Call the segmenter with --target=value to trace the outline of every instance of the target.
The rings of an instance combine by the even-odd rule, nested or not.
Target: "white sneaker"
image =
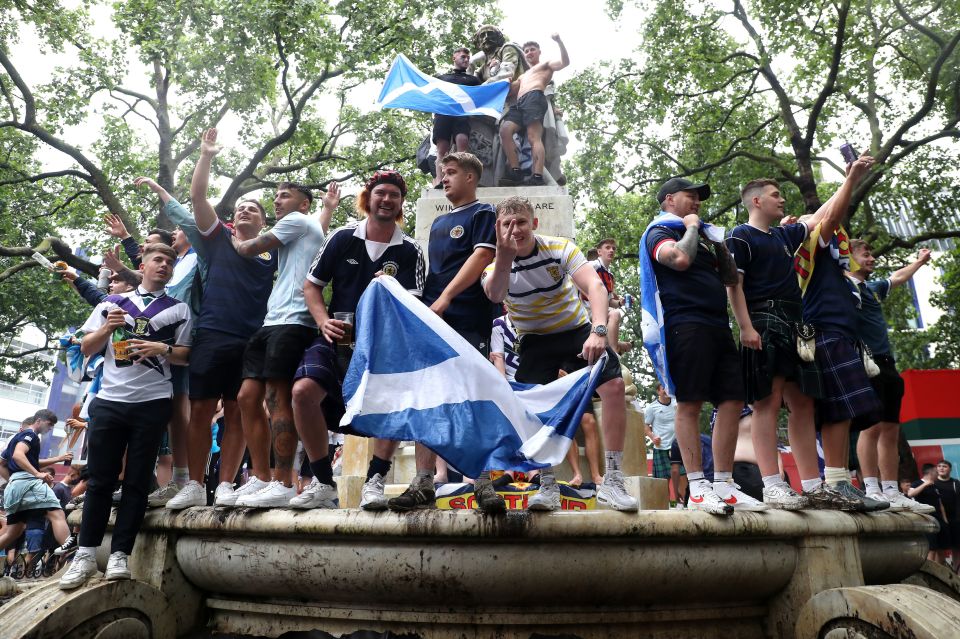
[[[297,495],[296,488],[292,486],[288,487],[284,486],[282,482],[274,480],[261,490],[251,495],[245,495],[238,498],[236,504],[238,506],[261,508],[285,507],[289,505],[290,500]]]
[[[222,498],[216,500],[216,505],[223,506],[231,506],[238,505],[237,503],[240,498],[256,493],[265,488],[269,482],[263,481],[254,475],[251,475],[245,484],[231,493],[225,493]]]
[[[874,499],[881,499],[886,502],[890,503],[890,510],[909,511],[920,514],[932,514],[937,511],[933,506],[921,503],[913,499],[898,491],[894,494],[884,493],[880,495],[868,495]]]
[[[71,590],[80,586],[97,573],[97,567],[95,556],[76,554],[65,574],[59,580],[59,588],[63,590]]]
[[[689,498],[687,507],[691,510],[700,510],[715,515],[731,515],[734,511],[734,506],[726,502],[711,488],[700,495],[691,494]]]
[[[160,487],[148,495],[148,507],[162,507],[178,494],[179,490],[180,490],[175,483],[171,481],[164,486]]]
[[[118,551],[112,553],[109,557],[104,575],[106,580],[122,580],[131,578],[131,573],[128,567],[128,554]]]
[[[369,511],[382,511],[388,509],[388,500],[384,494],[384,477],[377,472],[369,479],[365,483],[362,488],[361,495],[360,508]]]
[[[334,501],[338,498],[338,492],[336,487],[321,483],[314,477],[309,485],[298,495],[290,499],[289,504],[290,507],[301,509],[324,508],[336,508],[337,506]]]
[[[179,510],[195,506],[206,506],[206,488],[198,482],[191,480],[171,499],[167,501],[165,507],[172,510]]]
[[[735,511],[764,511],[769,510],[770,506],[746,494],[739,490],[740,486],[731,480],[724,482],[714,482],[714,490],[723,501],[733,507]]]
[[[234,505],[237,498],[233,483],[229,482],[221,482],[217,487],[214,493],[214,506]]]
[[[764,487],[763,492],[763,503],[773,508],[777,508],[789,511],[795,511],[808,507],[808,500],[796,492],[787,483],[780,483],[769,487]]]
[[[542,483],[540,488],[536,494],[528,500],[527,510],[534,511],[541,511],[546,512],[559,510],[561,506],[561,495],[559,485],[558,485],[555,480]],[[547,478],[541,477],[542,481]]]
[[[624,478],[622,472],[617,470],[607,472],[600,487],[597,489],[597,502],[619,511],[636,512],[639,508],[638,500],[627,493],[624,483]]]

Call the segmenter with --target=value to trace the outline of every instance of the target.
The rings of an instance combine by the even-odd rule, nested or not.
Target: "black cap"
[[[696,184],[686,179],[677,177],[668,180],[662,185],[658,192],[657,197],[658,202],[662,204],[668,195],[682,191],[697,191],[701,201],[710,198],[710,188],[708,184]]]

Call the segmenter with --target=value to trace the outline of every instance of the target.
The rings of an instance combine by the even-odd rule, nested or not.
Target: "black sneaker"
[[[498,186],[510,187],[522,185],[523,179],[523,174],[520,168],[510,168],[505,172],[504,176],[499,179]]]
[[[74,535],[70,535],[64,543],[64,544],[54,550],[54,554],[58,556],[66,554],[72,550],[77,547],[77,537]]]
[[[435,507],[435,490],[431,487],[418,487],[411,485],[400,495],[391,499],[387,503],[388,507],[391,511],[402,512],[419,509],[427,509]]]
[[[544,180],[542,175],[533,174],[525,183],[528,186],[543,186],[546,184]]]
[[[505,512],[506,508],[504,498],[497,493],[492,483],[488,480],[475,482],[474,491],[477,507],[485,514],[497,514]]]
[[[891,503],[870,498],[862,491],[849,482],[844,481],[838,483],[835,488],[842,494],[852,495],[863,502],[866,512],[875,512],[888,509]]]
[[[863,501],[854,495],[846,495],[829,486],[825,482],[820,484],[817,488],[811,491],[805,491],[802,493],[807,499],[811,507],[816,509],[833,510],[838,510],[846,512],[864,512],[866,507]]]

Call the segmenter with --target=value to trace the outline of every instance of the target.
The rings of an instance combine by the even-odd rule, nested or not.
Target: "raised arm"
[[[818,223],[822,223],[820,237],[828,240],[839,227],[847,211],[853,190],[874,164],[874,158],[868,155],[863,155],[847,167],[847,176],[840,188],[813,216],[806,221],[808,228],[813,229]]]
[[[162,204],[166,205],[173,197],[161,186],[155,181],[147,177],[136,177],[133,184],[137,187],[146,186],[158,196]]]
[[[206,131],[201,138],[200,155],[192,177],[190,193],[194,214],[198,229],[205,232],[212,228],[218,220],[214,209],[210,204],[207,198],[209,178],[213,159],[221,149],[217,144],[217,128],[211,128]]]
[[[890,279],[892,289],[902,285],[911,279],[916,272],[931,259],[931,253],[929,249],[924,248],[919,251],[917,259],[912,263],[898,270],[891,275]]]
[[[319,220],[325,236],[328,232],[330,222],[333,214],[340,202],[340,190],[339,183],[333,181],[328,185],[328,189],[322,199],[322,207]]]
[[[569,66],[570,62],[567,50],[558,33],[554,33],[550,36],[559,46],[561,57],[560,61],[552,61],[548,64],[553,72],[558,71]]]
[[[518,252],[518,242],[512,237],[516,224],[513,218],[507,224],[503,218],[496,221],[496,248],[493,271],[484,276],[482,286],[485,294],[492,302],[502,303],[507,296],[509,287],[509,278],[514,260]]]
[[[268,232],[250,240],[242,241],[233,236],[234,247],[241,256],[246,257],[253,257],[280,247],[282,243],[272,232]]]

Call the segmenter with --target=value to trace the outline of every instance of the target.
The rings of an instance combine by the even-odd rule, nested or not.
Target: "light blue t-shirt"
[[[666,405],[662,404],[659,400],[655,400],[644,409],[644,420],[647,425],[651,427],[653,433],[661,438],[660,446],[655,447],[661,450],[669,450],[671,447],[675,438],[675,417],[677,408],[677,404],[675,400],[671,399],[670,404]]]
[[[316,324],[309,312],[303,294],[304,281],[312,263],[324,240],[324,234],[319,220],[299,212],[291,212],[284,216],[270,231],[282,244],[278,251],[279,264],[277,278],[268,301],[268,308],[263,326],[286,325],[297,324],[314,328]]]

